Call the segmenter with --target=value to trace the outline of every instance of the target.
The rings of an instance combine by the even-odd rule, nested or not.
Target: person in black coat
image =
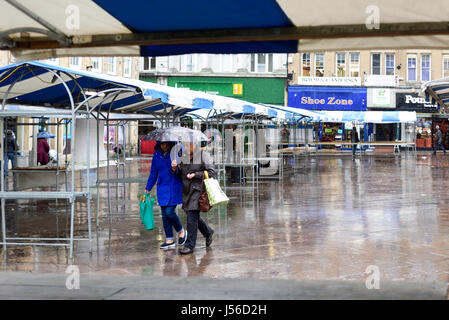
[[[180,176],[183,184],[182,199],[182,207],[187,215],[187,239],[183,247],[179,252],[181,254],[188,254],[193,253],[196,244],[198,229],[206,240],[206,247],[210,246],[212,242],[212,238],[214,231],[200,215],[199,199],[202,189],[204,175],[204,171],[207,171],[209,177],[213,177],[216,172],[212,156],[206,151],[201,150],[199,145],[192,143],[186,143],[185,153],[179,164],[173,162],[171,166],[175,169],[175,173]]]
[[[352,153],[354,157],[356,151],[357,145],[358,144],[355,144],[360,142],[359,137],[355,124],[353,122],[353,126],[351,136],[351,140],[353,144],[352,147]]]
[[[13,169],[15,166],[15,158],[17,151],[17,144],[14,136],[12,131],[11,130],[7,130],[6,142],[5,155],[4,157],[5,161],[4,166],[5,174],[8,175],[8,173],[7,173],[9,161],[11,161]]]

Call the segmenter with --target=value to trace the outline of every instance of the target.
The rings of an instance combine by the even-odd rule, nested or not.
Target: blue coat
[[[157,180],[157,197],[159,206],[174,206],[182,203],[182,193],[183,185],[180,177],[179,177],[171,170],[171,164],[170,153],[164,154],[158,148],[153,155],[150,174],[147,183],[146,190],[151,191]]]

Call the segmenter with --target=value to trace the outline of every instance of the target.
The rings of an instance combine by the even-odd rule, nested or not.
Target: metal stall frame
[[[72,161],[71,166],[72,175],[71,180],[71,190],[63,192],[43,192],[5,191],[5,178],[3,165],[1,168],[1,189],[0,194],[1,204],[2,238],[3,252],[6,260],[8,245],[22,245],[61,246],[70,247],[70,252],[69,257],[73,260],[73,249],[74,241],[79,240],[89,240],[89,247],[91,243],[91,233],[89,228],[89,239],[78,238],[74,238],[74,226],[75,204],[76,198],[85,197],[89,198],[89,192],[76,192],[75,187],[74,142],[71,146]],[[43,238],[39,237],[31,238],[6,237],[6,222],[5,201],[8,199],[65,199],[69,201],[71,206],[70,213],[70,238]],[[84,113],[75,107],[75,103],[67,84],[59,73],[47,68],[43,68],[59,80],[64,87],[68,95],[70,102],[71,110],[63,110],[50,112],[51,115],[57,116],[62,118],[67,117],[71,117],[72,123],[72,141],[73,143],[76,120],[76,115]],[[0,117],[0,131],[3,135],[5,118],[15,116],[20,116],[24,117],[31,116],[44,116],[49,114],[49,111],[42,115],[42,112],[29,112],[5,111],[5,108],[8,96],[14,86],[23,76],[23,71],[21,76],[9,85],[2,102]],[[64,241],[67,243],[53,243],[44,241]],[[20,68],[15,68],[8,76],[10,76]],[[2,149],[5,145],[5,137],[3,136]],[[19,241],[39,241],[37,242],[17,242]],[[0,77],[1,79],[7,71],[5,71]],[[88,214],[89,226],[90,224],[90,215]],[[1,152],[3,155],[3,148]]]

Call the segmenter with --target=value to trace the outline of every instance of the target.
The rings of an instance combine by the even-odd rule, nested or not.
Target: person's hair
[[[171,141],[164,141],[166,142],[161,142],[158,146],[159,149],[162,150],[161,147],[162,144],[165,143],[169,145],[169,151],[171,150],[176,143]]]

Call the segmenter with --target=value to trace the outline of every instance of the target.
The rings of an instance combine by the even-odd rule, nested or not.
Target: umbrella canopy
[[[55,135],[49,132],[40,132],[37,134],[37,138],[40,139],[42,138],[46,139],[51,138],[55,138]]]
[[[164,142],[170,141],[181,142],[181,141],[186,142],[194,142],[209,141],[208,137],[200,131],[187,128],[179,126],[171,126],[173,127],[163,128],[157,129],[147,134],[143,139],[144,141],[149,140],[159,141]]]

